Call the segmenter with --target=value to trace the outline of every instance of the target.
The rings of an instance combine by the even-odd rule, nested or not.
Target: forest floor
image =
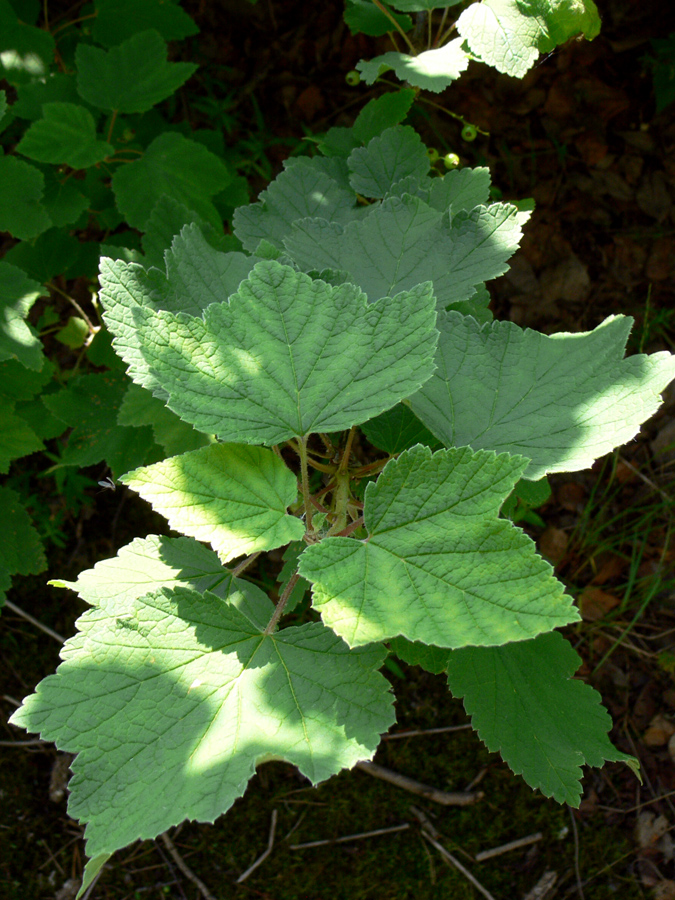
[[[582,806],[574,811],[535,794],[466,728],[440,733],[429,729],[467,725],[463,706],[449,697],[443,680],[410,666],[387,672],[398,694],[396,731],[426,732],[383,741],[375,762],[442,791],[458,791],[479,783],[484,799],[473,807],[440,807],[358,770],[344,773],[313,789],[290,765],[262,765],[242,799],[214,825],[187,823],[172,834],[174,847],[215,898],[262,898],[266,900],[423,900],[477,898],[482,891],[422,838],[413,806],[424,811],[448,848],[494,900],[675,898],[675,647],[675,385],[670,386],[663,408],[634,441],[585,472],[551,478],[553,496],[526,528],[579,604],[584,621],[565,632],[585,661],[578,674],[599,690],[614,722],[612,741],[641,760],[643,784],[620,764],[585,771]],[[545,58],[520,82],[476,64],[436,101],[490,134],[463,144],[458,123],[438,107],[420,105],[414,123],[427,144],[459,154],[463,165],[488,165],[505,200],[534,197],[536,208],[508,274],[489,285],[495,315],[545,332],[589,330],[612,314],[630,314],[636,321],[629,351],[675,351],[675,103],[656,113],[652,72],[646,62],[652,43],[675,31],[675,9],[657,0],[603,0],[603,34],[593,42],[574,41]],[[284,158],[307,148],[303,138],[352,121],[358,111],[381,88],[349,87],[343,77],[359,59],[389,48],[385,40],[352,36],[342,21],[342,4],[312,4],[304,0],[262,0],[256,5],[189,0],[183,4],[202,31],[183,45],[183,56],[201,64],[194,95],[228,100],[221,122],[256,195],[280,169]],[[59,643],[6,609],[0,632],[0,760],[0,895],[8,900],[72,900],[83,863],[82,828],[66,814],[65,775],[69,759],[49,745],[16,743],[27,737],[4,723],[17,702],[58,665]],[[70,636],[83,605],[74,595],[45,586],[47,577],[71,578],[137,536],[166,530],[164,524],[125,491],[97,493],[72,526],[66,546],[52,550],[48,575],[18,579],[9,599],[61,635]],[[117,854],[94,888],[92,900],[204,897],[159,839],[140,843]],[[273,814],[276,822],[273,852],[244,882],[235,883],[267,847]],[[477,853],[537,834],[526,846],[480,861]],[[398,826],[398,831],[336,843],[339,838]],[[549,893],[531,893],[548,872],[555,883]]]

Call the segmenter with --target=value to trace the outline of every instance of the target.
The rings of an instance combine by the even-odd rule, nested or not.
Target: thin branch
[[[178,852],[176,848],[166,832],[160,835],[162,840],[177,866],[185,876],[187,878],[194,883],[205,900],[217,900],[214,896],[199,878],[187,865]]]
[[[272,634],[283,613],[289,597],[296,584],[300,577],[297,571],[290,579],[277,604],[274,612],[268,624],[263,633],[265,635]]]
[[[462,724],[464,725],[442,727],[423,730],[414,730],[383,735],[383,740],[390,740],[444,733],[470,729],[472,728],[472,724]]]
[[[275,808],[272,813],[269,835],[267,848],[243,874],[239,876],[235,883],[239,884],[245,881],[254,870],[259,867],[264,860],[268,857],[272,850],[274,845],[277,817],[277,811]]]
[[[673,503],[673,499],[657,485],[640,471],[631,463],[626,459],[619,455],[619,461],[625,465],[646,484],[655,491],[669,504]]]
[[[444,860],[459,870],[487,900],[495,900],[494,896],[485,888],[478,881],[469,870],[465,868],[459,860],[446,850],[424,827],[421,832],[423,838],[433,845],[441,855]]]
[[[351,451],[352,444],[356,433],[356,426],[352,426],[349,432],[344,451],[339,465],[337,474],[342,474],[347,472]]]
[[[338,532],[337,532],[335,536],[347,536],[356,530],[364,525],[364,517],[362,516],[357,519]]]
[[[474,804],[485,795],[481,792],[474,793],[462,792],[451,793],[443,791],[416,781],[373,763],[364,761],[356,763],[356,767],[368,774],[386,781],[396,786],[434,802],[447,806],[465,806]]]
[[[390,833],[399,832],[410,828],[410,823],[403,823],[401,825],[360,833],[345,836],[333,839],[326,839],[308,842],[295,845],[290,845],[290,850],[296,850],[316,847],[349,842]]]
[[[51,282],[47,282],[45,286],[59,294],[71,303],[76,310],[77,310],[88,326],[91,332],[95,333],[100,330],[100,326],[95,326],[87,314],[76,300]]]
[[[5,605],[14,612],[22,617],[51,637],[59,643],[63,645],[66,641],[66,639],[48,626],[45,625],[36,619],[31,615],[18,607],[9,600],[5,600]]]
[[[480,862],[529,845],[542,840],[543,834],[539,832],[507,843],[502,845],[479,853],[474,856],[476,862]]]
[[[307,532],[313,533],[312,519],[313,509],[311,501],[311,495],[309,483],[308,468],[307,443],[308,436],[301,438],[299,446],[298,447],[301,465],[301,472],[302,492],[305,506],[306,524]]]
[[[416,50],[414,46],[395,18],[387,8],[378,0],[373,0],[373,2],[378,8],[392,23],[395,28],[403,38],[407,45],[413,55],[416,55]]]
[[[233,577],[237,577],[256,560],[259,555],[260,555],[261,551],[257,551],[246,558],[233,569],[232,569],[231,573]]]
[[[580,900],[585,900],[582,883],[579,859],[579,839],[577,825],[572,808],[568,806],[568,810],[571,818],[574,841],[575,852],[574,853],[574,864],[577,890]]]

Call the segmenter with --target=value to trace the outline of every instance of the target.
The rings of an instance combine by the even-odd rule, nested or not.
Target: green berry
[[[444,156],[443,160],[444,164],[447,169],[453,169],[458,167],[460,163],[460,157],[455,153],[449,153]]]
[[[427,154],[431,164],[435,164],[439,158],[439,154],[437,149],[433,147],[427,147]]]
[[[468,124],[463,127],[461,134],[462,139],[467,142],[471,142],[475,140],[477,136],[477,130],[475,126],[470,124]]]
[[[346,74],[345,79],[348,85],[355,86],[359,84],[361,80],[361,74],[356,70],[351,70]]]

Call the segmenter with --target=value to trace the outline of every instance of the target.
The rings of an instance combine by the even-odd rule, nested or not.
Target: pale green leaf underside
[[[409,126],[387,130],[384,135],[374,137],[366,147],[354,149],[349,158],[350,176],[350,184],[357,193],[369,198],[383,198],[394,184],[403,178],[412,177],[422,178],[427,175],[430,165],[428,154],[418,134]]]
[[[321,624],[291,627],[268,637],[233,605],[212,595],[181,588],[161,590],[137,599],[119,598],[110,613],[95,607],[78,620],[79,633],[65,644],[58,672],[44,680],[14,715],[13,722],[56,742],[62,750],[79,754],[72,767],[70,814],[86,822],[87,852],[92,857],[115,850],[141,838],[152,838],[185,819],[212,822],[242,795],[258,764],[273,759],[287,760],[315,784],[373,755],[382,734],[394,721],[388,682],[377,672],[385,653],[379,646],[353,651]]]
[[[442,91],[459,77],[468,67],[469,57],[462,48],[463,39],[458,38],[437,49],[424,51],[413,57],[408,54],[390,51],[369,60],[360,60],[355,67],[360,71],[366,84],[372,84],[380,75],[389,70],[393,70],[399,79],[416,87],[438,93]]]
[[[301,520],[286,513],[287,507],[296,501],[298,491],[296,478],[279,457],[270,450],[238,444],[214,444],[135,470],[120,479],[152,505],[153,509],[166,517],[171,528],[186,535],[211,544],[223,563],[245,554],[270,550],[302,538],[305,530]]]
[[[591,687],[572,677],[582,660],[559,633],[548,633],[529,640],[498,647],[469,647],[451,652],[448,667],[448,684],[454,696],[463,698],[465,709],[472,718],[472,724],[490,751],[498,751],[513,771],[521,775],[531,787],[540,789],[544,795],[577,807],[581,796],[580,776],[582,764],[599,767],[606,761],[624,761],[638,773],[637,761],[614,748],[607,735],[612,725],[610,716],[602,706],[600,695]]]
[[[522,232],[516,218],[516,208],[508,204],[479,205],[470,212],[460,211],[449,224],[444,212],[409,194],[398,197],[388,197],[371,211],[367,218],[349,223],[346,227],[317,218],[300,220],[294,223],[290,236],[284,242],[288,253],[299,266],[307,271],[331,268],[349,273],[351,281],[360,286],[372,301],[413,287],[421,282],[432,280],[439,307],[469,299],[478,284],[504,273],[508,269],[507,261],[517,248]],[[452,201],[452,187],[448,185],[443,196],[433,197],[436,203]]]
[[[546,53],[575,35],[582,34],[589,39],[596,37],[600,29],[600,20],[594,0],[483,0],[467,7],[457,21],[457,29],[472,51],[484,61],[506,74],[522,78],[541,53]]]
[[[529,480],[536,480],[551,472],[580,470],[589,467],[596,459],[635,436],[641,424],[653,414],[661,403],[660,393],[675,376],[675,356],[666,352],[622,358],[632,322],[630,318],[612,316],[591,332],[573,334],[563,333],[547,336],[503,320],[480,327],[474,319],[454,312],[439,314],[440,339],[436,359],[437,371],[418,393],[410,398],[411,407],[420,420],[447,446],[468,446],[523,455],[531,461],[524,474]]]
[[[377,481],[366,488],[364,517],[369,536],[366,541],[333,536],[307,548],[300,559],[299,574],[313,582],[313,604],[327,624],[352,646],[402,636],[436,646],[455,648],[467,645],[494,645],[523,640],[580,618],[549,565],[537,554],[532,540],[507,520],[498,518],[499,507],[522,473],[527,460],[464,448],[433,453],[419,444],[388,463]]]
[[[223,567],[216,554],[192,538],[149,535],[146,539],[138,538],[120,549],[116,557],[98,562],[93,568],[80,573],[76,582],[54,580],[50,582],[54,586],[72,589],[89,604],[114,613],[118,601],[127,603],[163,588],[187,587],[202,593],[209,591],[233,604],[254,624],[261,630],[265,628],[274,611],[273,605],[265,593],[249,581],[233,578],[231,571]]]
[[[188,423],[225,441],[272,444],[314,432],[343,430],[375,416],[418,389],[431,374],[436,341],[435,302],[429,283],[370,306],[358,288],[348,283],[335,288],[273,261],[258,263],[230,300],[209,305],[201,318],[149,309],[145,304],[145,276],[141,268],[118,261],[101,261],[101,296],[116,350],[128,364],[132,379],[159,396],[168,396],[168,406]]]

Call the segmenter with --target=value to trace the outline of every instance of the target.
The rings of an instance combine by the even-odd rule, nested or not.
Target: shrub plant
[[[241,797],[258,764],[274,759],[292,762],[314,784],[372,755],[394,719],[391,689],[380,670],[388,653],[444,676],[485,743],[544,795],[578,806],[582,765],[636,761],[614,748],[607,737],[611,722],[594,690],[572,677],[581,660],[557,629],[579,620],[578,610],[530,539],[511,519],[546,499],[548,474],[580,470],[633,436],[659,405],[661,392],[675,375],[675,360],[667,352],[623,358],[631,320],[613,316],[588,333],[546,335],[492,318],[485,282],[505,272],[528,214],[510,203],[491,203],[488,169],[455,168],[442,174],[416,132],[403,122],[420,89],[443,90],[476,55],[520,77],[540,52],[580,31],[592,37],[597,29],[595,6],[575,0],[528,6],[511,0],[488,0],[465,7],[456,24],[461,37],[414,55],[393,52],[355,67],[366,83],[391,69],[408,85],[368,102],[351,128],[333,128],[320,139],[320,156],[292,159],[254,204],[237,208],[232,225],[241,249],[223,248],[212,209],[202,203],[188,222],[184,196],[158,200],[166,216],[141,221],[142,205],[128,194],[129,223],[147,229],[142,250],[101,259],[99,300],[114,347],[132,381],[119,416],[184,429],[165,457],[138,466],[118,480],[148,501],[180,536],[139,538],[69,583],[91,607],[78,621],[78,634],[66,643],[58,672],[46,678],[11,719],[75,754],[69,811],[86,823],[88,862],[83,889],[114,851],[139,838],[152,838],[186,818],[211,822]],[[374,34],[393,19],[404,34],[435,2],[400,0],[390,6],[348,0],[346,14],[350,27]],[[245,575],[258,555],[285,547],[276,603]],[[148,146],[142,176],[153,183],[159,159]],[[286,619],[309,593],[311,611]]]

